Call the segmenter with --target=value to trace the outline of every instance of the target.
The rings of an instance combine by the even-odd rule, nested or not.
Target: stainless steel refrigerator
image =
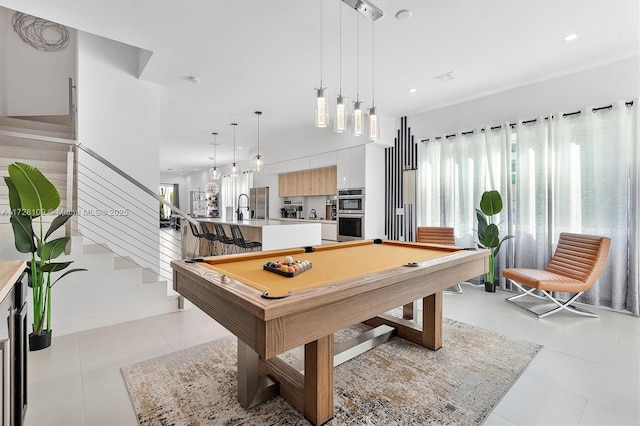
[[[269,219],[269,187],[260,187],[258,188],[250,188],[249,200],[250,218],[255,219]]]

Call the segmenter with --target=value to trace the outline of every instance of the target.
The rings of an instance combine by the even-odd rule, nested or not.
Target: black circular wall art
[[[69,31],[65,26],[20,12],[16,12],[13,16],[12,21],[12,25],[14,30],[23,41],[37,50],[54,52],[62,50],[66,48],[69,42]]]

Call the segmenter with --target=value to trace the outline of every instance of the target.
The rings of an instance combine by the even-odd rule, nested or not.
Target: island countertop
[[[234,219],[230,220],[218,218],[200,217],[194,217],[193,219],[200,222],[215,223],[230,225],[235,225],[260,228],[267,226],[283,226],[318,223],[322,223],[325,221],[315,220],[282,219],[252,219],[240,220]]]
[[[214,233],[213,224],[220,224],[224,226],[227,235],[231,236],[229,225],[238,225],[245,239],[248,240],[257,241],[262,243],[262,250],[271,250],[320,245],[322,241],[322,225],[320,221],[303,220],[301,221],[288,221],[276,219],[253,219],[243,220],[200,217],[193,217],[193,219],[209,227],[210,232]],[[192,240],[191,232],[186,231],[189,227],[185,226],[186,240]],[[193,242],[188,242],[188,247],[193,247]],[[201,255],[203,246],[201,243]]]

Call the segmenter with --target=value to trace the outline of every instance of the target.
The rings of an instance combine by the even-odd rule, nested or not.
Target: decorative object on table
[[[301,260],[295,260],[290,256],[286,256],[281,262],[280,260],[274,261],[268,261],[263,265],[263,269],[272,272],[288,277],[294,277],[312,268],[312,264],[307,260],[299,261]]]
[[[335,414],[329,425],[392,424],[443,424],[480,425],[512,386],[541,348],[535,344],[495,333],[460,322],[444,319],[443,332],[447,350],[430,351],[397,337],[335,368]],[[237,403],[236,358],[237,350],[235,338],[227,337],[122,368],[122,373],[139,425],[172,424],[272,424],[309,425],[303,415],[280,397],[275,397],[249,410],[244,409]],[[360,324],[335,333],[336,345],[369,328]],[[304,356],[302,347],[283,354],[284,361],[293,363]],[[375,397],[370,390],[372,386],[383,396]]]
[[[495,292],[496,283],[495,274],[495,259],[503,242],[508,239],[513,238],[513,235],[507,235],[501,240],[499,236],[499,230],[498,225],[494,221],[494,216],[501,212],[503,207],[502,199],[498,191],[493,190],[491,191],[485,191],[482,195],[480,203],[480,209],[476,209],[478,224],[478,247],[490,250],[489,263],[488,271],[485,277],[485,291],[490,292]]]
[[[43,227],[43,215],[54,211],[60,206],[60,196],[54,185],[35,167],[17,162],[8,166],[9,177],[4,178],[8,188],[11,213],[10,221],[13,229],[16,249],[21,253],[31,253],[29,276],[29,285],[33,291],[33,331],[29,336],[30,350],[38,350],[48,347],[51,342],[51,289],[55,283],[70,273],[87,270],[80,268],[68,270],[52,282],[51,274],[66,269],[72,262],[52,262],[63,253],[71,237],[64,237],[48,240],[56,230],[64,225],[74,213],[70,212],[64,213],[54,218],[46,232]],[[36,232],[33,226],[34,218],[36,222]]]

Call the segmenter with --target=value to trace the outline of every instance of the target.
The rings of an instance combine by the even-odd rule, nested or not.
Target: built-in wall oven
[[[353,188],[349,189],[342,189],[338,190],[337,205],[338,215],[345,214],[364,214],[365,210],[365,193],[364,188]]]
[[[338,192],[337,203],[338,241],[346,241],[359,240],[364,238],[364,223],[365,201],[365,193],[364,188],[352,188],[348,189],[340,189]]]
[[[360,214],[338,214],[337,223],[338,221],[338,241],[346,241],[359,240],[364,238],[364,215]]]

